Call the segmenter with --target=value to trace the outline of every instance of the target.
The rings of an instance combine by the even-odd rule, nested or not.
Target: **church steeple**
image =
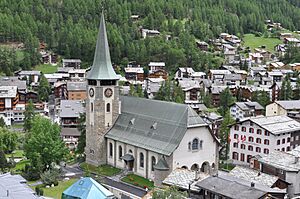
[[[105,21],[103,12],[102,11],[98,35],[97,40],[93,64],[89,73],[87,77],[87,79],[94,80],[118,80],[119,78],[116,74],[112,66],[110,56],[109,48],[106,31]]]

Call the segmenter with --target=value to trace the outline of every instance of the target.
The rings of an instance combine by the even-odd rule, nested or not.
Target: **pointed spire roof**
[[[112,66],[110,56],[109,48],[106,31],[105,21],[103,12],[102,11],[100,25],[98,35],[95,52],[94,57],[93,65],[92,65],[91,69],[88,74],[87,79],[102,80],[118,80],[119,78],[116,74]]]

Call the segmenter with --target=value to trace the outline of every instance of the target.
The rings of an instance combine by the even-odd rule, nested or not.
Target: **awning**
[[[125,161],[133,161],[134,159],[133,155],[129,154],[126,154],[120,158],[123,159]]]

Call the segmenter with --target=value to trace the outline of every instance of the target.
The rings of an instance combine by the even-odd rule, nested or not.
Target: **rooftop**
[[[254,108],[256,110],[263,110],[264,108],[257,102],[236,102],[235,104],[243,110],[248,111],[246,110],[250,110]]]
[[[68,81],[67,84],[67,90],[70,91],[86,91],[86,85],[87,87],[86,81],[81,81],[83,82],[79,81],[73,82]]]
[[[79,136],[81,135],[80,131],[76,128],[61,128],[61,136]]]
[[[75,117],[77,118],[81,115],[79,114],[84,112],[84,108],[83,105],[80,100],[61,100],[61,102],[60,109],[61,109],[60,113],[60,117],[63,118],[73,118]]]
[[[19,72],[18,75],[41,75],[41,72],[39,71],[27,71],[23,70]]]
[[[74,63],[78,62],[76,63],[81,63],[81,60],[79,59],[62,59],[62,62]]]
[[[15,98],[17,94],[17,86],[0,86],[0,98]]]
[[[300,100],[289,100],[284,101],[276,101],[274,102],[278,104],[285,109],[291,110],[296,109],[300,109]]]
[[[152,66],[157,66],[164,67],[165,66],[165,62],[150,62],[149,64],[150,68]]]
[[[23,198],[30,199],[37,199],[40,198],[36,196],[34,191],[26,184],[26,181],[22,176],[18,175],[12,175],[9,173],[5,173],[7,174],[0,174],[0,198],[7,199],[25,199]]]
[[[18,90],[25,90],[27,89],[26,82],[25,80],[19,80],[18,77],[1,77],[0,80],[0,85],[3,86],[17,86],[18,88]]]

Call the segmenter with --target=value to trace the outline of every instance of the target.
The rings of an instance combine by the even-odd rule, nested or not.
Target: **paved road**
[[[77,176],[81,176],[79,177],[83,176],[84,172],[81,168],[80,169],[79,163],[77,163],[73,165],[66,165],[66,167],[62,167],[62,171],[65,175],[68,174],[73,174]]]

